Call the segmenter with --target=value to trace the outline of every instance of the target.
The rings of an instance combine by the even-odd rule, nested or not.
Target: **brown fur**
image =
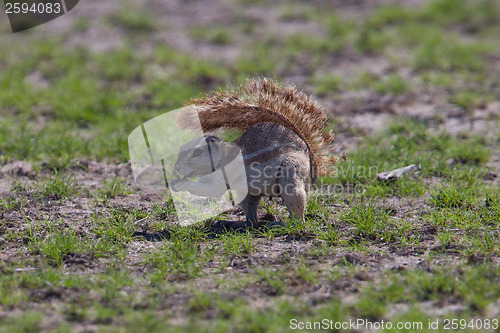
[[[328,147],[333,140],[334,136],[326,127],[327,123],[327,117],[322,107],[309,95],[299,90],[294,86],[283,86],[270,79],[262,78],[250,81],[245,85],[225,93],[217,92],[208,95],[203,99],[196,99],[191,101],[197,106],[197,112],[177,119],[182,129],[187,129],[198,123],[193,117],[199,117],[203,131],[210,132],[222,128],[229,128],[245,130],[256,124],[264,122],[270,122],[282,125],[291,130],[301,137],[309,148],[313,178],[331,173],[331,166],[337,159],[330,154]]]
[[[246,131],[232,143],[241,149],[244,160],[248,194],[240,204],[246,216],[248,226],[257,221],[257,209],[261,196],[281,196],[285,203],[292,217],[299,221],[303,220],[309,186],[316,181],[317,176],[329,174],[331,165],[336,159],[329,155],[328,146],[333,139],[333,134],[326,129],[327,118],[322,108],[309,96],[293,87],[284,87],[268,79],[259,79],[228,93],[214,93],[203,99],[194,100],[196,107],[195,112],[182,113],[176,120],[183,129],[195,129],[196,124],[200,124],[205,133],[222,128],[234,128]],[[225,190],[223,184],[213,185],[209,174],[206,179],[202,176],[197,183],[184,179],[172,185],[175,190],[183,190],[200,195],[221,195]],[[198,160],[210,161],[209,155],[206,153],[195,158],[187,158],[180,155],[176,168],[180,175],[202,174],[209,169],[208,162],[202,163]],[[214,159],[214,164],[220,167],[224,166],[223,160],[232,160],[223,153]],[[222,152],[231,150],[222,148],[228,144],[217,138]]]

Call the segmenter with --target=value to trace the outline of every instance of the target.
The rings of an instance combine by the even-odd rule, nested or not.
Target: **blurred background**
[[[171,0],[138,1],[120,0],[84,0],[67,14],[53,21],[24,32],[12,34],[5,15],[0,26],[0,161],[31,160],[62,168],[78,157],[122,163],[128,160],[127,137],[131,130],[148,119],[179,107],[204,92],[244,81],[249,77],[257,75],[269,76],[297,86],[317,96],[328,111],[337,132],[337,149],[339,153],[352,149],[363,136],[386,127],[396,117],[410,118],[434,128],[443,128],[452,133],[471,131],[487,133],[497,127],[500,112],[498,76],[499,70],[500,1],[412,0],[399,1],[383,0],[328,1],[218,0],[191,1]]]
[[[84,0],[57,20],[14,35],[0,6],[0,332],[289,332],[291,317],[304,321],[330,319],[337,324],[361,317],[370,321],[415,322],[429,323],[457,318],[468,332],[485,331],[500,314],[500,37],[500,0],[199,0]],[[128,135],[143,122],[178,108],[206,92],[241,83],[254,76],[268,76],[296,86],[316,96],[327,111],[336,133],[335,153],[347,157],[339,160],[335,174],[318,180],[318,191],[310,191],[304,223],[285,223],[285,229],[264,226],[237,234],[216,228],[215,220],[244,220],[239,209],[189,227],[179,227],[174,205],[167,192],[140,189],[133,183],[128,150]],[[264,199],[259,208],[259,221],[290,221],[281,200]],[[420,171],[389,183],[378,181],[377,174],[413,164],[421,166]]]

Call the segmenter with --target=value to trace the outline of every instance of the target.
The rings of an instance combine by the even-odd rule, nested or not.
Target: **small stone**
[[[400,178],[405,174],[415,174],[420,168],[418,167],[414,164],[408,166],[396,169],[392,171],[382,172],[377,175],[377,179],[381,182],[388,182],[393,181]]]
[[[456,164],[456,162],[454,158],[450,158],[446,160],[447,167],[448,166],[450,167]]]

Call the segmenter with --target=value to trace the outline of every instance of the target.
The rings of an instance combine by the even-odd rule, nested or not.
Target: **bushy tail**
[[[246,84],[224,93],[218,92],[207,94],[205,98],[191,100],[197,107],[198,114],[192,114],[178,119],[180,127],[188,129],[196,122],[189,118],[195,116],[199,117],[203,131],[208,132],[223,128],[230,128],[244,130],[258,123],[267,122],[277,123],[290,129],[300,136],[308,146],[312,168],[313,178],[323,175],[328,175],[331,171],[330,166],[335,162],[336,158],[332,156],[328,148],[334,137],[332,132],[327,129],[327,117],[322,107],[309,95],[293,86],[284,86],[270,79],[265,78],[253,79]]]

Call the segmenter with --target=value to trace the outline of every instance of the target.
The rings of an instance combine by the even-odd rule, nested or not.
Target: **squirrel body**
[[[269,79],[257,79],[235,91],[226,94],[216,93],[203,99],[194,100],[203,131],[209,132],[222,128],[232,128],[244,130],[243,134],[230,144],[215,136],[211,135],[195,139],[183,146],[175,166],[176,171],[183,177],[199,176],[198,181],[191,181],[184,178],[169,185],[175,191],[188,191],[193,194],[220,197],[230,184],[232,189],[236,189],[239,204],[246,217],[246,226],[253,226],[257,221],[257,208],[262,196],[281,196],[292,218],[299,221],[303,221],[307,200],[307,191],[320,175],[327,175],[330,171],[328,166],[336,160],[329,155],[328,146],[334,137],[326,128],[327,118],[322,108],[309,96],[293,87],[284,87]],[[231,174],[230,178],[217,172],[225,169],[241,150],[245,170]],[[177,120],[181,127],[189,129],[192,120],[189,115],[185,115]],[[238,191],[244,181],[248,192]]]

